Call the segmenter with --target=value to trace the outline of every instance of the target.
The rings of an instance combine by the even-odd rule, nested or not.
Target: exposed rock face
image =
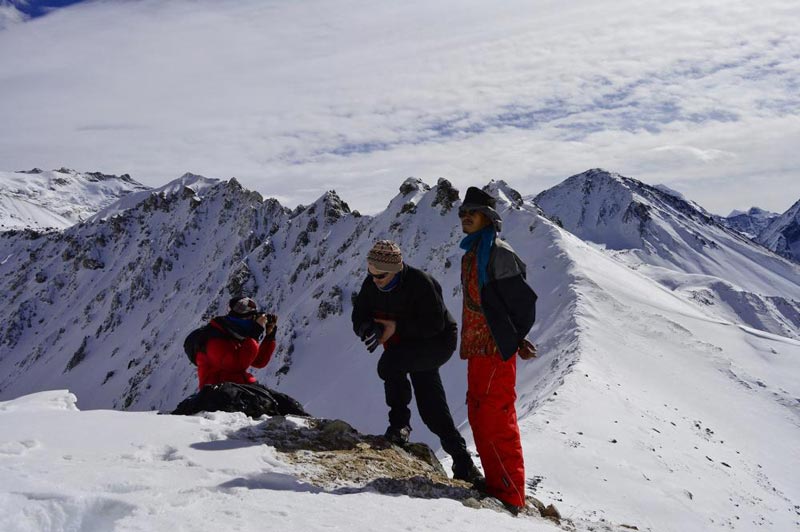
[[[437,206],[441,205],[440,213],[443,215],[447,214],[452,208],[454,203],[459,200],[459,191],[453,187],[451,183],[447,179],[439,178],[436,188],[436,194],[432,204],[432,206]]]
[[[507,511],[500,502],[473,489],[466,482],[450,479],[430,448],[423,443],[411,443],[402,447],[394,445],[381,436],[363,435],[342,420],[273,416],[259,424],[228,435],[231,440],[242,440],[272,446],[281,454],[281,459],[297,467],[296,476],[318,490],[342,494],[366,491],[422,498],[447,498],[456,500],[476,509],[491,509],[501,512]],[[528,504],[519,515],[536,518],[540,517],[558,518],[561,514],[551,505],[546,506],[530,496]]]
[[[405,196],[413,192],[424,191],[430,190],[430,186],[426,185],[420,178],[409,177],[402,183],[399,189],[400,193]]]

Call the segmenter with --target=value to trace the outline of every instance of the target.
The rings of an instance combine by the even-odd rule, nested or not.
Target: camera
[[[266,320],[265,325],[268,326],[273,326],[277,323],[278,317],[277,315],[273,313],[260,312],[256,315],[256,319],[257,319],[263,316]]]

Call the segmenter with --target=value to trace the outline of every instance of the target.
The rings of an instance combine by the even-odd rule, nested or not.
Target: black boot
[[[403,446],[409,443],[409,438],[411,430],[410,426],[401,426],[399,427],[390,425],[387,429],[384,435],[385,439],[394,444],[399,446]]]
[[[466,458],[454,461],[452,470],[453,472],[453,479],[467,482],[472,484],[473,488],[479,491],[483,491],[485,488],[485,478],[469,456],[466,457]]]

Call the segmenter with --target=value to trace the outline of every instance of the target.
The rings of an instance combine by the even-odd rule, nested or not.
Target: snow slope
[[[193,373],[179,346],[184,335],[203,320],[221,311],[230,292],[247,291],[280,314],[279,348],[273,361],[257,378],[297,397],[316,416],[345,419],[363,432],[382,433],[387,421],[381,386],[375,372],[376,356],[368,354],[349,329],[350,298],[363,280],[366,252],[377,238],[398,240],[409,263],[425,268],[440,280],[450,310],[460,319],[458,193],[443,179],[433,187],[409,178],[385,210],[374,217],[357,215],[332,191],[312,205],[291,211],[231,181],[195,187],[178,182],[143,197],[141,202],[52,235],[22,234],[0,236],[0,322],[0,398],[8,399],[43,389],[71,389],[85,408],[170,409],[196,386]],[[540,358],[519,364],[517,405],[531,492],[557,504],[566,517],[631,525],[647,531],[789,530],[798,525],[798,456],[800,405],[800,341],[760,331],[714,313],[652,275],[577,238],[540,214],[538,207],[502,182],[491,182],[486,189],[499,198],[505,235],[528,265],[528,279],[539,295],[538,319],[530,336],[539,346]],[[467,438],[464,363],[454,358],[441,370],[454,416]],[[436,443],[415,416],[413,439]],[[725,253],[744,264],[749,258],[735,258],[737,248],[727,246]]]
[[[135,191],[143,191],[149,188],[136,182],[126,174],[119,176],[102,174],[98,172],[81,173],[63,168],[59,170],[45,171],[37,169],[21,172],[0,172],[0,230],[32,228],[32,229],[53,228],[61,229],[86,219],[102,208]]]
[[[735,321],[779,335],[800,338],[800,267],[756,244],[738,233],[718,224],[711,215],[694,203],[638,181],[596,168],[571,177],[560,184],[536,196],[533,201],[568,230],[585,240],[602,245],[618,260],[691,299],[722,319]]]
[[[299,467],[290,463],[272,446],[247,439],[242,433],[255,433],[264,422],[251,420],[240,414],[215,413],[200,417],[159,416],[152,413],[127,413],[111,411],[79,411],[75,404],[75,396],[64,391],[40,393],[0,404],[0,421],[4,428],[0,451],[0,528],[3,532],[217,530],[260,531],[267,529],[294,531],[346,530],[355,532],[376,530],[398,531],[419,530],[461,531],[465,530],[554,531],[560,528],[542,519],[514,518],[504,512],[471,509],[450,498],[430,499],[385,495],[370,489],[324,491],[298,478]]]

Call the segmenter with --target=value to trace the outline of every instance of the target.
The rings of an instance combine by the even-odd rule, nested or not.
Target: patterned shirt
[[[463,300],[461,338],[460,349],[460,358],[465,359],[482,356],[500,356],[498,349],[481,308],[481,302],[477,268],[477,256],[474,250],[470,250],[462,257],[461,272]]]

